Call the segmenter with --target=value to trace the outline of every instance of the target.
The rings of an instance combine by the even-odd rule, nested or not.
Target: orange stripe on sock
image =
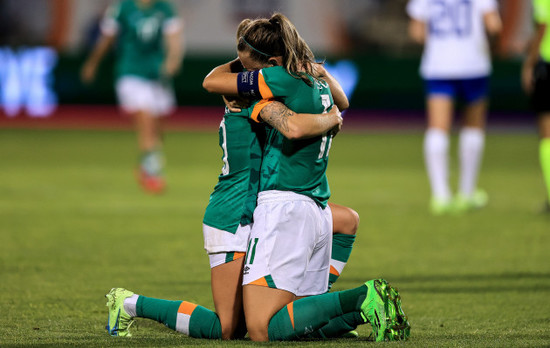
[[[178,313],[187,314],[187,315],[191,315],[197,306],[198,305],[185,301],[183,301],[178,309]]]
[[[266,280],[265,277],[262,277],[250,283],[252,285],[256,285],[265,286],[267,287],[268,285]]]
[[[291,302],[291,303],[287,305],[287,308],[291,322],[293,329],[295,329],[294,319],[293,310],[293,302]]]
[[[234,255],[233,260],[236,260],[245,256],[247,254],[244,252],[234,252]]]
[[[330,268],[330,274],[332,274],[338,276],[341,274],[331,265]]]

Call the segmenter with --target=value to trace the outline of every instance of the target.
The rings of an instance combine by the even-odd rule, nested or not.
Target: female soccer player
[[[424,154],[432,195],[430,205],[431,212],[436,215],[452,212],[460,212],[485,206],[488,199],[485,192],[477,188],[477,181],[484,145],[484,133],[487,108],[488,82],[491,66],[489,50],[486,34],[493,36],[499,33],[502,27],[496,0],[466,0],[462,1],[446,0],[437,1],[423,0],[412,0],[408,3],[407,11],[411,18],[409,33],[413,40],[425,46],[420,71],[426,86],[428,127],[424,140]],[[454,103],[458,98],[465,102],[463,122],[459,136],[460,175],[458,193],[454,199],[449,185],[448,174],[449,133],[452,126]]]
[[[532,106],[538,116],[538,122],[540,138],[539,153],[541,167],[547,191],[546,202],[544,209],[545,212],[550,212],[550,97],[550,35],[546,28],[550,22],[550,2],[543,0],[534,0],[533,3],[536,26],[522,70],[522,85],[526,93],[530,95],[532,100]]]
[[[111,6],[101,24],[101,36],[82,69],[82,80],[90,83],[95,77],[100,62],[118,37],[116,74],[117,74],[116,90],[122,110],[132,116],[137,132],[140,153],[137,174],[139,182],[146,191],[153,193],[161,193],[165,187],[165,181],[163,176],[164,158],[162,147],[162,132],[160,118],[169,115],[175,104],[174,93],[171,84],[171,79],[179,70],[183,54],[181,40],[182,25],[169,2],[158,0],[122,0]]]

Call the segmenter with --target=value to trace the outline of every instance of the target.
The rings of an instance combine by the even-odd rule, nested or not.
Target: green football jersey
[[[534,15],[535,21],[539,24],[550,25],[550,1],[546,0],[534,0],[533,3],[534,11]],[[540,45],[540,55],[545,62],[550,63],[550,33],[547,28]]]
[[[262,162],[260,178],[260,191],[275,190],[290,191],[309,196],[322,206],[325,207],[330,196],[330,190],[326,174],[329,152],[332,141],[332,135],[327,135],[301,140],[289,140],[273,128],[269,128]],[[278,99],[296,113],[310,113],[317,114],[325,112],[333,106],[333,99],[327,83],[308,76],[311,85],[307,84],[304,80],[292,77],[282,66],[263,68],[258,76],[258,88],[263,99]],[[257,117],[257,113],[253,113],[253,117]]]
[[[222,150],[223,168],[208,204],[203,221],[206,225],[235,234],[239,224],[245,225],[251,223],[253,214],[256,204],[259,181],[259,171],[262,158],[262,148],[265,135],[265,126],[252,121],[250,116],[254,110],[254,106],[243,110],[239,113],[226,113],[220,125],[219,132],[219,144]]]
[[[104,21],[110,23],[114,21],[118,35],[116,72],[117,76],[132,75],[150,79],[158,79],[161,74],[161,66],[165,57],[164,38],[164,28],[169,21],[178,19],[170,3],[161,0],[153,1],[149,7],[140,7],[136,0],[122,0],[112,5],[107,12]]]

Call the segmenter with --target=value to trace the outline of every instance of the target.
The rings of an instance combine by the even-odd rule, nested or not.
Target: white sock
[[[459,186],[459,192],[466,197],[471,197],[477,186],[477,180],[482,156],[484,148],[484,144],[485,136],[484,131],[478,128],[465,127],[461,129],[459,136],[460,177]]]
[[[136,317],[137,315],[136,308],[139,295],[135,294],[124,300],[124,309],[128,315],[132,317]]]
[[[448,181],[448,163],[449,141],[449,136],[445,131],[435,128],[430,128],[425,132],[424,145],[424,153],[425,161],[433,197],[439,200],[446,201],[451,199],[451,192]]]

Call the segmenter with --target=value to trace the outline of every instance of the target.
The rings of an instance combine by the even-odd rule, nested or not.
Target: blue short
[[[485,76],[485,77],[462,79],[425,79],[425,86],[427,96],[436,95],[445,95],[454,99],[458,98],[469,104],[470,103],[477,101],[488,96],[488,90],[489,78]]]

